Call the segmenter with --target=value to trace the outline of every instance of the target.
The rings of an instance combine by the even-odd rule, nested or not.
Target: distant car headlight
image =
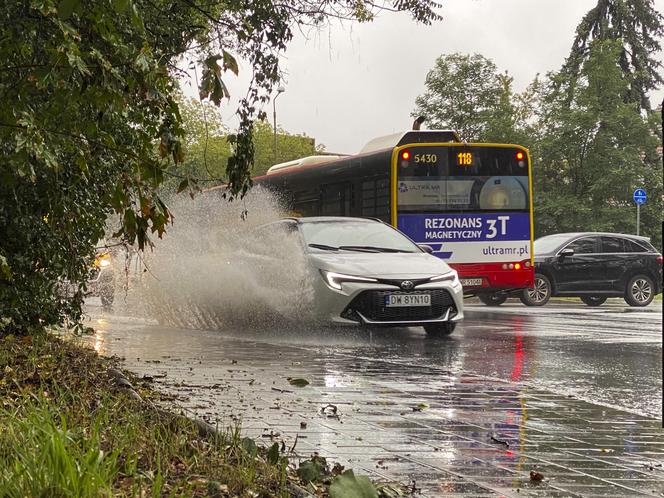
[[[110,266],[111,264],[111,259],[110,254],[106,253],[100,255],[95,259],[94,266],[100,268],[105,268]]]
[[[327,285],[334,289],[338,290],[342,290],[342,282],[377,282],[377,280],[372,278],[349,275],[334,272],[325,270],[320,270],[320,272]]]
[[[452,286],[461,285],[458,276],[458,272],[452,269],[451,272],[433,277],[430,280],[430,282],[446,281],[450,281]]]

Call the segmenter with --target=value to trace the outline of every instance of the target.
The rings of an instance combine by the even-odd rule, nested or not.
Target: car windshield
[[[345,222],[318,222],[302,223],[300,227],[307,246],[316,250],[327,251],[335,251],[339,250],[365,252],[406,252],[413,253],[421,251],[413,242],[399,232],[380,222],[343,221]]]
[[[534,241],[534,250],[535,254],[543,254],[550,253],[570,238],[568,235],[552,235],[548,236],[542,237]]]

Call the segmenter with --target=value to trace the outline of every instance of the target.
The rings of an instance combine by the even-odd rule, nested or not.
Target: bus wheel
[[[451,334],[455,330],[456,326],[456,322],[443,322],[441,323],[433,323],[424,325],[425,331],[428,337],[437,338],[447,336]]]
[[[552,293],[552,289],[550,281],[545,275],[537,273],[539,274],[535,274],[534,287],[530,289],[524,289],[520,297],[522,303],[528,306],[544,306],[549,300]]]
[[[583,296],[579,298],[582,299],[580,300],[589,306],[594,307],[599,306],[604,303],[607,299],[606,297],[600,296]]]
[[[506,302],[507,298],[507,294],[493,293],[484,293],[477,295],[480,301],[489,306],[497,306],[501,305]]]

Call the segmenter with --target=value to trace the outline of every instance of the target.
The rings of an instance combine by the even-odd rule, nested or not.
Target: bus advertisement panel
[[[393,190],[392,223],[418,243],[430,246],[434,254],[447,262],[458,271],[465,289],[479,294],[493,291],[522,289],[532,285],[532,211],[530,191],[530,165],[527,151],[519,146],[482,144],[463,145],[455,144],[415,144],[395,148],[393,155]]]

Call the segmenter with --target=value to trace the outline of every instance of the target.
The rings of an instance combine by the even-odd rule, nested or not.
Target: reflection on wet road
[[[362,331],[356,330],[285,330],[273,327],[258,331],[202,331],[167,329],[123,314],[103,315],[91,306],[92,323],[98,330],[92,342],[100,352],[125,356],[127,367],[142,375],[166,374],[160,381],[182,407],[226,425],[240,419],[244,432],[265,441],[282,440],[304,458],[316,451],[377,478],[414,480],[425,496],[469,495],[546,496],[660,496],[664,489],[664,433],[661,428],[662,364],[661,303],[636,311],[616,303],[593,309],[569,303],[555,304],[539,310],[511,304],[495,309],[470,304],[465,323],[448,340],[428,340],[419,329]],[[287,377],[303,377],[311,383],[305,389],[291,386]],[[545,474],[545,483],[532,484],[528,473],[533,470]]]

